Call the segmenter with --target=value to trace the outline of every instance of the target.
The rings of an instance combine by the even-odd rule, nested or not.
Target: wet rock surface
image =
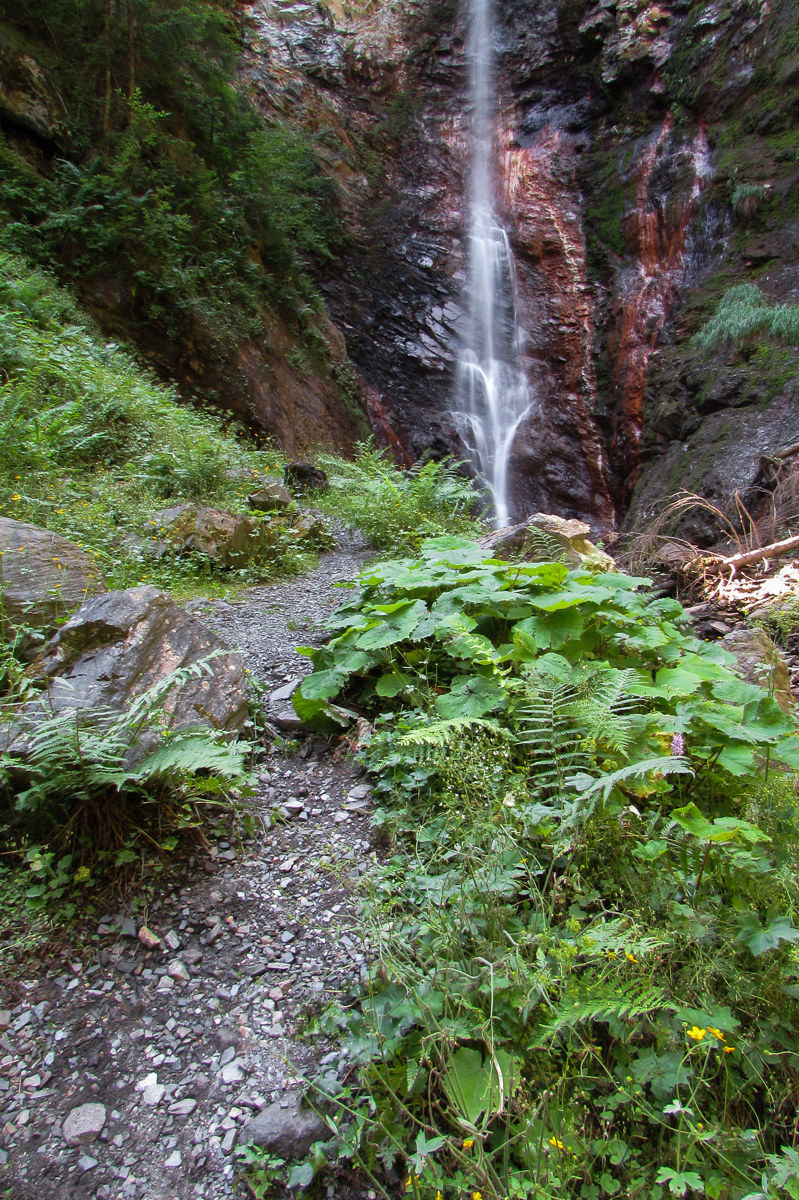
[[[336,760],[327,744],[307,739],[292,754],[274,748],[259,765],[248,838],[241,843],[218,836],[188,861],[188,875],[145,909],[105,912],[86,929],[83,941],[51,959],[44,974],[15,980],[0,1018],[0,1117],[4,1179],[19,1195],[92,1200],[223,1200],[236,1194],[234,1150],[250,1120],[278,1103],[281,1113],[294,1114],[303,1079],[320,1070],[345,1075],[350,1067],[337,1044],[302,1033],[310,1012],[357,988],[369,954],[356,926],[357,887],[374,857],[368,821],[369,789],[351,760]],[[332,585],[356,574],[366,549],[347,539],[310,575],[279,586],[259,588],[234,603],[198,604],[205,622],[246,654],[251,671],[273,689],[311,668],[293,648],[321,636],[317,624],[342,598]]]
[[[24,625],[46,634],[55,630],[58,618],[80,605],[86,597],[105,591],[106,587],[96,563],[82,548],[58,535],[34,525],[0,516],[0,562],[2,566],[2,605],[6,617],[15,627]]]
[[[214,633],[155,587],[148,585],[95,597],[77,611],[50,641],[47,654],[37,663],[37,673],[49,685],[41,700],[31,700],[16,713],[14,727],[22,730],[49,715],[73,709],[87,713],[125,710],[141,695],[180,669],[198,668],[179,680],[163,702],[166,722],[172,729],[204,725],[230,733],[241,729],[248,715],[248,696],[241,654],[229,651]]]

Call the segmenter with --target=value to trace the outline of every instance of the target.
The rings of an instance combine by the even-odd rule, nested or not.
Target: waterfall
[[[477,470],[490,489],[498,528],[509,522],[508,469],[510,451],[518,427],[531,406],[529,388],[521,362],[520,335],[517,319],[513,263],[508,236],[497,214],[494,188],[495,136],[497,102],[494,66],[492,0],[470,0],[467,50],[471,120],[468,263],[465,303],[467,317],[456,373],[456,399],[453,413],[457,427]]]

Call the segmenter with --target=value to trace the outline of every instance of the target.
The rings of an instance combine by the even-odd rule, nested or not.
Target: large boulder
[[[738,671],[745,680],[762,686],[769,690],[782,710],[788,714],[795,710],[795,699],[792,691],[789,671],[784,657],[767,632],[760,627],[734,629],[721,638],[721,645],[735,657]]]
[[[292,507],[294,503],[291,495],[283,485],[275,481],[266,481],[254,492],[248,495],[247,500],[250,507],[257,511],[267,512],[277,510],[286,510]]]
[[[587,538],[591,527],[576,519],[567,520],[551,514],[536,513],[523,523],[491,532],[479,539],[479,544],[498,558],[523,557],[530,561],[560,559],[572,567],[582,566],[594,571],[612,570],[615,566],[613,559]]]
[[[182,728],[203,725],[231,733],[241,730],[248,713],[245,677],[241,656],[226,649],[214,634],[153,586],[144,586],[122,591],[111,591],[88,602],[74,614],[50,641],[47,654],[39,665],[48,687],[43,707],[31,701],[15,716],[25,725],[26,719],[36,720],[37,710],[57,713],[68,709],[121,711],[156,684],[174,672],[212,657],[207,672],[190,675],[169,692],[164,708],[167,727]]]
[[[210,507],[199,507],[189,502],[156,513],[151,522],[153,533],[159,544],[159,549],[170,549],[179,554],[192,552],[202,555],[223,568],[241,567],[252,561],[266,542],[268,530],[258,521],[251,517]]]
[[[314,490],[325,492],[329,489],[328,477],[325,471],[307,462],[291,462],[284,469],[284,482],[287,489],[291,492],[296,494]]]
[[[0,517],[0,577],[2,581],[2,595],[0,602],[5,619],[14,630],[24,626],[48,634],[56,630],[58,619],[79,606],[87,598],[107,590],[96,562],[78,546],[51,531],[6,517]]]

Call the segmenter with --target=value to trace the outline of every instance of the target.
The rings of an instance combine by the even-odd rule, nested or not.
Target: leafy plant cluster
[[[140,534],[149,532],[153,512],[182,499],[202,501],[233,511],[246,511],[246,496],[266,475],[283,469],[284,458],[279,452],[250,450],[214,413],[182,404],[173,388],[158,382],[120,346],[103,340],[68,296],[45,275],[8,254],[0,261],[0,513],[55,530],[97,558],[98,567],[110,585],[124,587],[144,581],[179,590],[202,584],[210,591],[225,586],[218,572],[200,558],[149,560],[137,552]],[[239,583],[271,573],[296,571],[319,546],[302,537],[290,517],[275,537],[264,541],[259,561],[234,574]]]
[[[171,730],[165,712],[166,701],[191,677],[213,671],[208,659],[166,676],[121,712],[71,709],[47,713],[46,698],[25,708],[5,711],[2,740],[17,739],[12,749],[0,752],[0,889],[13,920],[25,928],[36,914],[70,920],[90,895],[138,874],[141,878],[163,868],[165,859],[187,835],[202,838],[210,816],[227,816],[235,795],[249,788],[248,742],[230,740],[206,728]]]
[[[320,303],[305,269],[311,258],[329,257],[339,234],[331,186],[320,170],[312,141],[286,121],[266,125],[235,80],[241,46],[232,3],[223,0],[46,0],[16,8],[10,26],[21,48],[43,67],[63,129],[53,155],[31,157],[14,142],[0,143],[0,209],[6,218],[2,244],[83,281],[112,277],[122,290],[124,310],[136,321],[154,323],[166,337],[209,338],[222,348],[258,329],[260,306],[277,303],[299,328],[311,328],[313,307]]]
[[[459,473],[460,465],[449,460],[419,463],[406,470],[396,468],[385,451],[379,450],[371,440],[359,443],[353,461],[322,454],[318,460],[328,474],[331,491],[318,499],[319,505],[348,523],[362,530],[380,550],[399,553],[414,551],[423,539],[443,533],[476,534],[481,527],[474,514],[479,496],[472,481]]]
[[[763,335],[795,345],[799,344],[799,305],[770,303],[756,284],[738,284],[727,291],[714,314],[693,338],[694,344],[703,349],[710,349],[722,344],[739,343],[758,335]]]
[[[307,650],[314,667],[294,699],[298,713],[311,722],[343,724],[358,713],[376,721],[376,732],[364,753],[382,803],[375,820],[394,838],[394,851],[374,877],[368,912],[375,962],[371,984],[355,1006],[331,1012],[328,1023],[342,1027],[361,1076],[334,1097],[328,1156],[361,1164],[385,1190],[404,1187],[413,1197],[660,1198],[706,1195],[718,1200],[799,1194],[799,1156],[795,1144],[796,1071],[799,1065],[796,795],[791,769],[799,765],[797,727],[764,689],[739,679],[726,652],[691,636],[677,601],[647,597],[646,581],[615,572],[598,575],[554,561],[514,565],[492,560],[465,538],[443,537],[424,542],[420,557],[380,563],[363,571],[358,588],[334,617],[330,645]],[[318,1155],[296,1173],[294,1184],[308,1185]]]

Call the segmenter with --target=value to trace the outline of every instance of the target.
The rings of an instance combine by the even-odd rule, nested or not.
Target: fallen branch
[[[738,569],[766,559],[776,558],[799,548],[799,534],[778,542],[772,543],[754,550],[737,554],[729,557],[709,558],[702,558],[698,560],[706,569],[720,571],[731,567],[733,576]]]

